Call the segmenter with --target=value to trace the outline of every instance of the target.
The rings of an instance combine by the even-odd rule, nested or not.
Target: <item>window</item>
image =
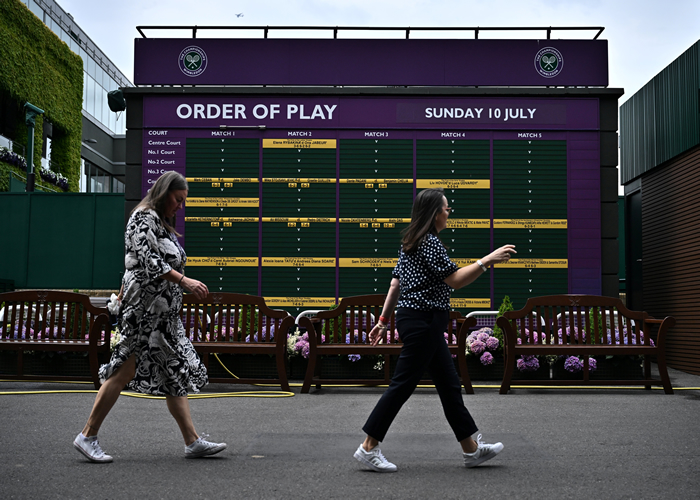
[[[83,47],[81,46],[79,50],[79,54],[83,61],[83,68],[85,72],[87,72],[88,64],[88,57],[87,53]]]
[[[27,4],[30,10],[43,22],[44,18],[44,12],[42,8],[33,0],[28,0]]]
[[[95,83],[93,79],[88,75],[86,83],[87,83],[87,106],[86,108],[87,112],[94,116],[95,112]]]
[[[95,67],[96,65],[94,60],[89,54],[88,56],[88,68],[87,70],[89,75],[94,78],[95,76]]]
[[[124,183],[114,177],[112,177],[112,188],[111,192],[114,193],[124,193]]]
[[[87,110],[87,100],[88,78],[87,72],[84,71],[84,75],[83,96],[83,109]]]

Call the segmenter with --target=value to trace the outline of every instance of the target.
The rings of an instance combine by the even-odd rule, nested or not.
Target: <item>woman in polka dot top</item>
[[[403,345],[390,386],[380,399],[363,428],[367,436],[355,453],[355,458],[372,470],[380,472],[395,472],[397,467],[386,460],[377,446],[384,438],[392,422],[403,405],[412,394],[425,371],[430,374],[438,392],[447,420],[462,448],[464,462],[467,467],[472,467],[492,458],[503,449],[502,443],[490,444],[482,443],[479,436],[476,442],[471,436],[479,430],[463,402],[460,381],[444,338],[449,316],[451,291],[468,285],[495,263],[507,261],[516,251],[514,245],[505,245],[472,264],[461,268],[451,261],[438,235],[446,226],[451,210],[442,189],[425,189],[418,194],[413,205],[411,221],[404,233],[398,262],[392,274],[392,280],[379,320],[370,333],[370,341],[376,346],[387,327],[388,319],[396,307],[396,324]]]

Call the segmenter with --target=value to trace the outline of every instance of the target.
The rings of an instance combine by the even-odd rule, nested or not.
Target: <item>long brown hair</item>
[[[132,210],[132,214],[138,210],[151,209],[156,212],[166,229],[177,236],[182,236],[174,229],[175,223],[175,216],[171,219],[164,216],[165,205],[170,191],[174,191],[183,190],[188,191],[188,184],[186,179],[180,174],[174,171],[168,171],[156,180],[154,184],[149,190],[147,194],[137,206]]]
[[[429,188],[418,193],[412,207],[411,221],[408,227],[402,231],[402,243],[404,252],[409,253],[415,250],[423,241],[428,233],[438,236],[438,232],[435,226],[435,219],[438,214],[443,208],[444,189],[440,188]]]

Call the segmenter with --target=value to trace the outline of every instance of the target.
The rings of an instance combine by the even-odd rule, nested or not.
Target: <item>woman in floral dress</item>
[[[165,396],[168,409],[175,419],[182,433],[185,443],[185,457],[192,458],[215,454],[226,449],[226,443],[211,443],[198,435],[192,422],[187,394],[191,392],[197,393],[208,381],[206,370],[185,332],[180,316],[183,289],[203,300],[209,293],[205,284],[184,275],[186,256],[177,239],[178,235],[172,225],[176,213],[182,206],[188,194],[188,183],[182,175],[171,171],[161,176],[133,211],[127,225],[125,240],[125,273],[120,294],[122,305],[120,315],[121,339],[114,350],[110,362],[100,368],[99,374],[102,385],[96,397],[92,411],[83,430],[74,441],[75,448],[93,462],[111,462],[113,458],[102,451],[97,438],[98,430],[125,386],[140,393]]]

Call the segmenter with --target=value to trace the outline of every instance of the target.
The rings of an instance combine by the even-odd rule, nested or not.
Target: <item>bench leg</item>
[[[458,360],[462,384],[465,390],[466,394],[474,395],[474,390],[471,382],[467,366],[466,359],[466,355],[464,352],[460,352],[458,356]]]
[[[301,391],[304,395],[309,393],[310,388],[314,375],[316,363],[316,356],[311,356],[310,354],[309,358],[307,368],[305,375],[304,380]]]
[[[670,381],[667,369],[665,354],[662,350],[657,356],[657,363],[659,371],[660,376],[664,390],[665,394],[673,394],[673,390]]]
[[[501,394],[507,394],[510,389],[510,385],[512,378],[514,370],[515,365],[514,360],[515,356],[508,356],[506,353],[505,358],[505,363],[504,376],[499,392]]]
[[[98,376],[99,368],[99,360],[97,351],[96,347],[89,350],[89,363],[90,371],[93,381],[95,389],[99,390],[101,385],[99,379],[99,374]]]
[[[279,351],[276,355],[276,363],[278,375],[280,382],[281,390],[286,392],[290,392],[290,388],[287,377],[286,372],[285,358],[284,354],[280,354]]]

